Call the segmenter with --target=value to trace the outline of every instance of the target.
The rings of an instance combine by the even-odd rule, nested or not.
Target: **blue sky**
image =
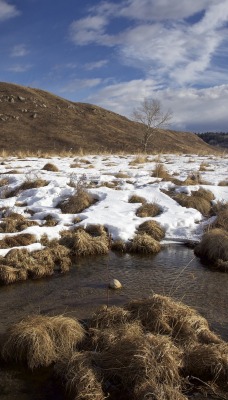
[[[0,0],[0,81],[10,82],[46,90],[73,101],[89,102],[130,117],[134,108],[140,105],[144,98],[148,97],[160,100],[164,110],[171,109],[173,113],[172,129],[200,132],[211,130],[228,131],[228,0],[117,0],[113,1],[85,0]]]

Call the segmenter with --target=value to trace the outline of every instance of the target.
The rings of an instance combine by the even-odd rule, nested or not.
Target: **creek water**
[[[181,245],[168,245],[159,254],[152,256],[145,256],[111,253],[107,256],[101,256],[77,259],[70,272],[64,275],[55,275],[49,278],[35,281],[30,280],[21,283],[0,287],[0,335],[4,333],[7,327],[23,318],[24,316],[39,313],[49,315],[63,314],[81,319],[89,318],[95,309],[103,304],[116,305],[122,305],[132,299],[148,296],[155,293],[171,296],[197,309],[209,322],[211,329],[220,335],[224,340],[228,340],[228,309],[227,305],[228,285],[228,274],[216,271],[202,264],[194,255],[193,250]],[[117,279],[124,285],[122,289],[117,291],[107,290],[108,282],[113,278]],[[17,394],[17,400],[36,398],[33,392],[24,396],[19,390]],[[0,393],[0,400],[15,398],[10,395]],[[46,395],[40,398],[53,398]],[[59,398],[55,392],[54,399]]]

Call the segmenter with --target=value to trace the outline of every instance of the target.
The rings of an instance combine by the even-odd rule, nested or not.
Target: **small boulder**
[[[114,289],[118,289],[122,288],[122,285],[119,280],[115,279],[114,278],[111,282],[110,280],[109,287],[109,288]]]

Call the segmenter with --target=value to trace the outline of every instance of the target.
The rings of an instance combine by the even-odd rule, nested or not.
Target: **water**
[[[228,274],[217,272],[202,265],[191,249],[179,245],[167,247],[157,255],[146,257],[112,253],[108,256],[75,259],[75,265],[68,274],[59,275],[36,281],[29,280],[21,283],[0,287],[0,337],[12,323],[19,321],[26,315],[39,313],[49,315],[63,314],[81,319],[88,318],[97,307],[103,304],[109,304],[122,305],[132,299],[147,296],[154,293],[169,295],[197,309],[209,321],[210,327],[224,339],[228,341],[228,316],[227,305],[228,283]],[[65,396],[51,369],[37,370],[32,373],[26,370],[6,366],[0,362],[0,400],[57,400],[65,400]],[[117,278],[122,283],[123,289],[116,291],[107,290],[108,282],[113,278]]]
[[[0,334],[4,332],[10,324],[19,320],[26,315],[37,313],[52,315],[63,314],[76,317],[81,319],[88,318],[95,309],[102,304],[121,305],[132,299],[149,295],[155,293],[169,295],[195,308],[208,319],[210,326],[226,340],[228,340],[228,313],[227,305],[228,283],[228,274],[217,272],[202,265],[198,259],[194,257],[192,249],[179,245],[167,247],[155,256],[134,256],[127,254],[120,255],[115,253],[105,256],[77,259],[69,274],[61,275],[56,275],[52,277],[35,281],[30,280],[21,283],[0,287]],[[107,284],[113,278],[118,278],[124,287],[119,291],[107,291]]]

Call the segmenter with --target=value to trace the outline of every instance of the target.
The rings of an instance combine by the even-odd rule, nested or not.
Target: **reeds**
[[[127,248],[130,253],[152,254],[156,254],[157,253],[161,250],[161,246],[159,242],[152,237],[146,233],[138,233],[133,237],[132,241],[128,244]]]
[[[139,225],[137,229],[139,233],[145,233],[150,236],[154,239],[158,241],[161,241],[165,236],[165,231],[162,227],[158,222],[153,220],[148,220],[150,221],[146,221]]]
[[[207,260],[218,269],[223,270],[228,270],[228,232],[222,229],[218,228],[214,228],[205,233],[202,237],[200,243],[196,246],[194,250],[195,254],[203,260]]]

